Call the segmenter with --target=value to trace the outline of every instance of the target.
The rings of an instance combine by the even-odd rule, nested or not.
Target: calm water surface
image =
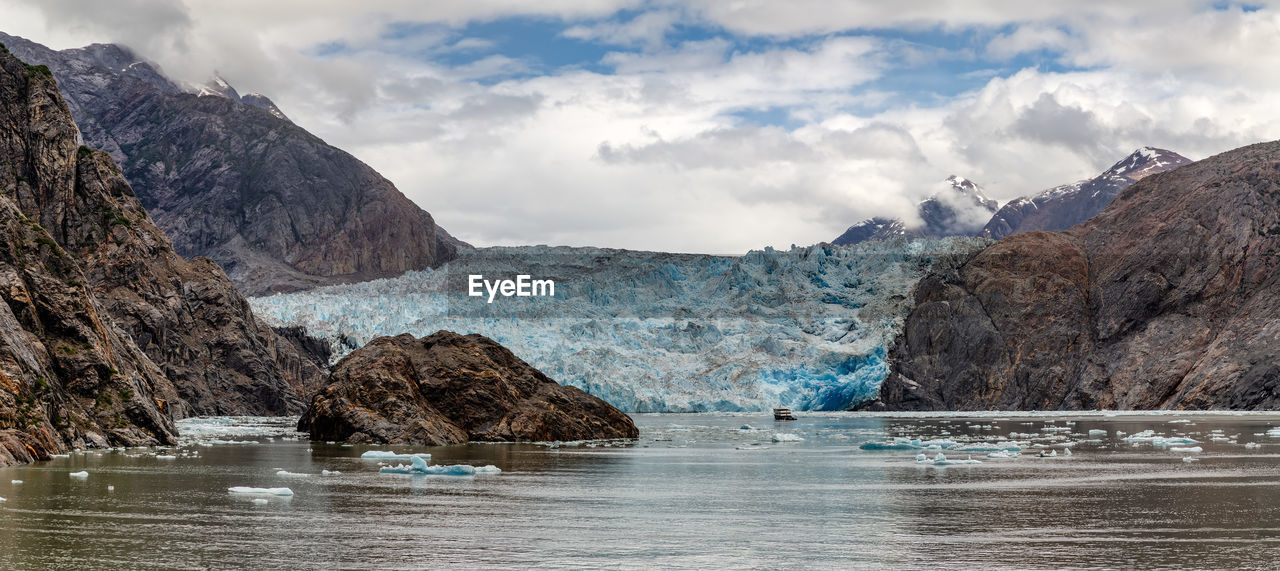
[[[1280,430],[1279,415],[1211,415],[1083,416],[1075,414],[889,417],[852,414],[803,414],[796,422],[776,423],[764,415],[638,415],[643,437],[633,445],[473,445],[395,450],[432,453],[433,464],[496,464],[502,475],[455,478],[379,474],[378,463],[358,458],[367,448],[307,443],[279,419],[217,419],[183,423],[186,445],[160,450],[93,451],[0,472],[0,568],[217,568],[658,567],[662,568],[895,567],[961,568],[1112,567],[1275,568],[1280,564]],[[917,453],[933,458],[937,450],[864,450],[861,445],[897,437],[973,444],[1020,441],[1022,457],[989,459],[986,452],[944,451],[949,459],[978,459],[981,464],[940,466],[916,462]],[[230,486],[290,487],[293,497],[243,496],[226,492]],[[1152,445],[1150,435],[1196,439],[1199,453]],[[779,432],[804,439],[798,442],[773,443]]]

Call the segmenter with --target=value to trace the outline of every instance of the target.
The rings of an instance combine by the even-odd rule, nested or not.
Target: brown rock
[[[929,276],[916,287],[916,304],[891,355],[891,371],[874,406],[895,409],[1260,409],[1280,405],[1280,281],[1280,141],[1249,146],[1146,178],[1125,190],[1099,216],[1066,232],[1017,234],[988,247],[955,272]]]
[[[445,445],[473,441],[561,441],[638,437],[638,431],[628,415],[577,388],[559,385],[499,344],[483,336],[440,331],[420,340],[408,335],[378,338],[344,358],[335,368],[331,385],[312,398],[311,406],[300,422],[299,430],[310,431],[312,440],[429,445]]]

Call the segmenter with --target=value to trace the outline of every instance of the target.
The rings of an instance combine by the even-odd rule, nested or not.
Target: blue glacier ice
[[[843,410],[875,397],[888,371],[887,351],[911,306],[911,287],[934,265],[963,259],[989,242],[969,237],[939,240],[893,240],[840,247],[823,244],[784,251],[767,249],[735,257],[543,246],[467,249],[443,268],[408,273],[398,277],[250,299],[254,311],[274,325],[299,325],[334,347],[336,359],[379,336],[407,333],[422,337],[441,329],[486,335],[559,382],[580,388],[628,412],[764,411],[780,405],[798,410]],[[472,298],[466,295],[467,276],[474,274],[508,279],[520,274],[555,280],[555,297]]]

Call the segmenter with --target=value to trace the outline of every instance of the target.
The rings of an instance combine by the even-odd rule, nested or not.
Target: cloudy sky
[[[216,71],[242,92],[266,93],[297,123],[371,164],[457,236],[478,245],[542,243],[721,253],[830,240],[851,224],[872,215],[911,216],[913,205],[952,172],[974,180],[1000,201],[1097,174],[1141,145],[1165,147],[1197,160],[1247,143],[1280,139],[1280,20],[1276,7],[1263,3],[1148,1],[1109,2],[738,0],[517,0],[397,1],[251,0],[81,2],[68,0],[0,1],[0,29],[59,49],[109,41],[128,45],[178,79],[202,83]]]

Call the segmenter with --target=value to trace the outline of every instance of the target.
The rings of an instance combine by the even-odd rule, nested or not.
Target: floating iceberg
[[[913,442],[904,440],[897,440],[890,442],[865,442],[858,447],[863,450],[881,451],[892,450],[912,450],[920,448],[918,441]]]
[[[475,468],[475,474],[499,474],[503,471],[497,467],[493,465],[488,465],[484,466]]]
[[[426,461],[430,460],[432,454],[422,453],[401,453],[386,451],[371,450],[365,452],[361,455],[361,459],[368,460],[389,460],[408,461],[415,457],[421,458]]]
[[[156,455],[155,458],[161,460],[173,460],[177,458],[177,456],[173,455]]]
[[[409,458],[412,463],[407,465],[387,466],[381,468],[379,473],[447,476],[472,476],[477,473],[477,469],[469,465],[428,465],[429,455],[414,455]]]
[[[1009,459],[1021,457],[1021,453],[1019,452],[1004,450],[993,452],[987,454],[987,458],[996,459]]]
[[[22,481],[24,480],[13,479],[15,480],[11,480],[11,484],[16,485],[25,483]]]
[[[804,440],[803,438],[797,435],[789,433],[775,433],[772,437],[772,441],[776,443],[795,442],[800,442]]]
[[[81,471],[75,472],[69,474],[70,477],[75,478],[87,478],[90,474],[86,471]]]
[[[322,470],[321,475],[324,476],[335,476],[340,475],[343,473],[339,471]]]
[[[253,498],[250,503],[257,505],[261,505],[268,504],[269,500],[261,498]]]
[[[964,465],[981,464],[981,461],[972,459],[971,457],[963,460],[956,460],[948,459],[943,453],[939,452],[931,459],[924,454],[917,455],[916,460],[919,463],[939,466],[956,465]]]
[[[1091,437],[1104,437],[1108,435],[1108,431],[1103,429],[1090,429],[1087,434]]]
[[[274,488],[246,487],[239,486],[228,488],[228,492],[234,494],[253,494],[262,495],[285,496],[294,496],[292,489],[286,487]]]
[[[405,273],[399,277],[250,299],[255,313],[275,324],[297,325],[332,345],[336,359],[379,336],[406,333],[424,337],[440,329],[487,335],[560,383],[576,386],[628,412],[765,411],[777,406],[801,410],[842,410],[875,397],[888,371],[887,352],[912,304],[911,288],[935,263],[952,263],[989,243],[972,237],[938,240],[886,240],[845,247],[819,245],[782,251],[767,249],[737,257],[640,252],[591,248],[529,247],[467,249],[443,268]],[[556,281],[555,297],[532,297],[489,303],[465,296],[468,274],[531,275]]]
[[[1175,447],[1177,446],[1168,448],[1170,452],[1179,453],[1199,453],[1203,451],[1203,448],[1199,446],[1191,447]]]
[[[280,470],[276,472],[276,476],[283,477],[310,477],[314,474],[298,473],[291,472],[284,470]]]

